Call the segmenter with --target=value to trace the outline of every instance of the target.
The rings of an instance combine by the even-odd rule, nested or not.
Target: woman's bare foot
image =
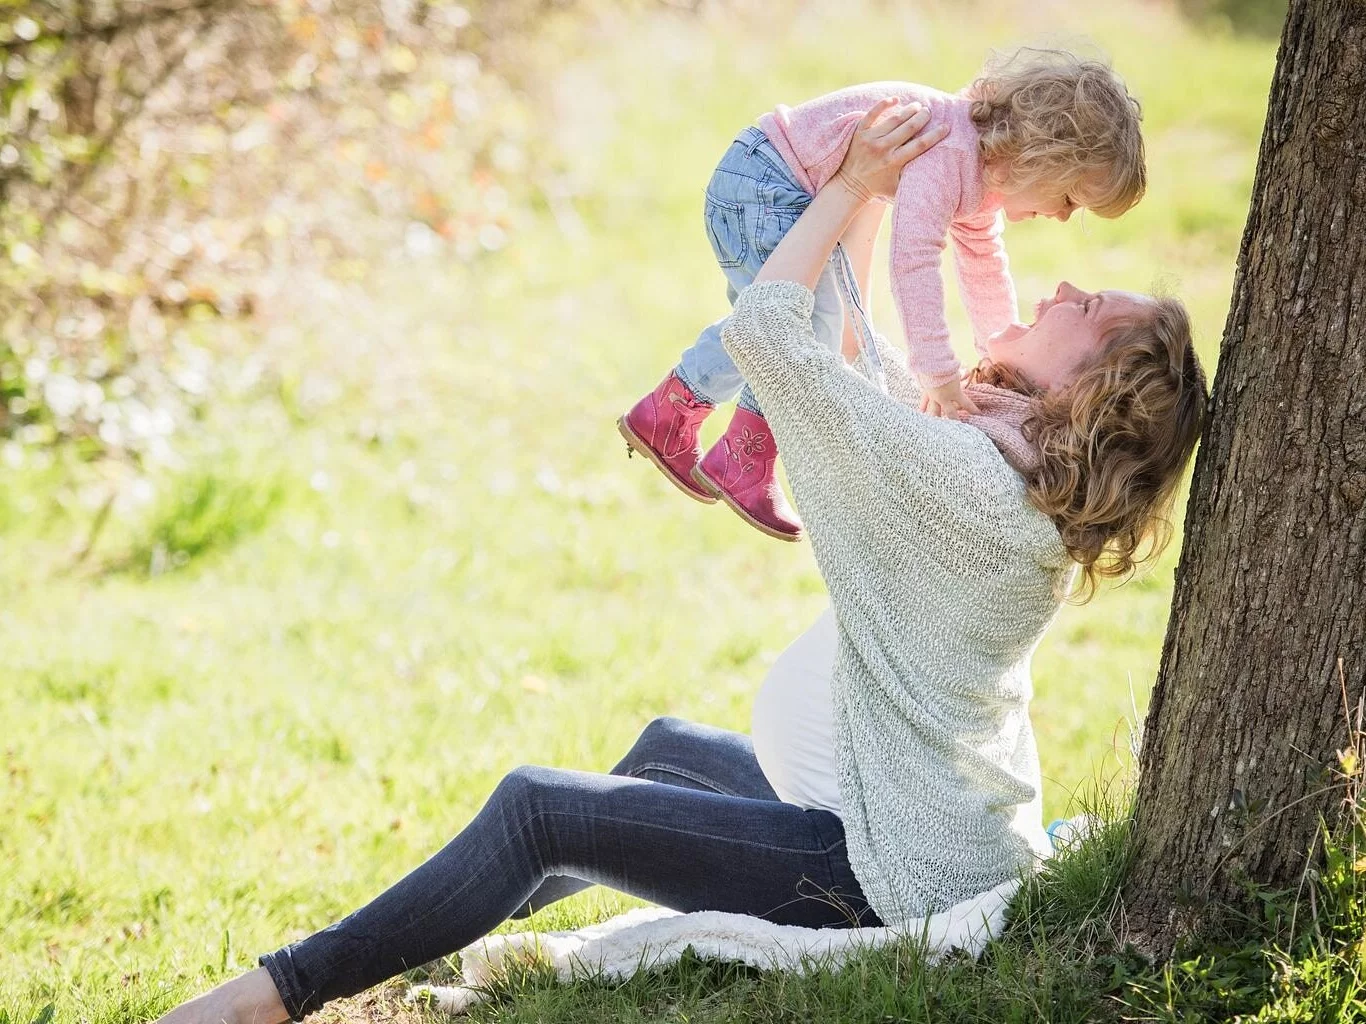
[[[258,968],[221,984],[207,993],[180,1005],[158,1020],[157,1024],[284,1024],[291,1019],[268,972],[263,968]]]

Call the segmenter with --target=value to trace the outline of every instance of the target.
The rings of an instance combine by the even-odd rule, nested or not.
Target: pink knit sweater
[[[904,168],[895,199],[891,245],[891,285],[907,340],[909,366],[925,386],[938,386],[955,378],[963,371],[950,346],[940,268],[942,251],[952,238],[961,293],[972,323],[976,349],[985,355],[985,340],[1017,318],[1016,296],[1001,235],[1003,226],[998,205],[986,201],[977,131],[969,116],[971,100],[907,82],[878,82],[841,89],[792,108],[781,105],[759,119],[759,125],[803,185],[813,195],[834,175],[844,158],[858,122],[877,101],[894,95],[903,103],[914,100],[930,108],[932,124],[948,124],[949,137]]]

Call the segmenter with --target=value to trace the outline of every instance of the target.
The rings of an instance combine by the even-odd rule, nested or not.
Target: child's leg
[[[805,193],[761,131],[752,128],[742,132],[720,161],[705,191],[704,226],[719,267],[727,277],[727,298],[733,306],[739,292],[751,283],[766,259],[812,199]],[[727,318],[722,317],[702,330],[693,345],[683,353],[675,372],[700,396],[714,403],[733,399],[743,387],[743,378],[722,345],[721,334]]]
[[[728,400],[739,393],[745,382],[720,340],[726,320],[722,318],[704,329],[656,391],[638,404],[618,425],[633,450],[641,450],[682,489],[701,501],[725,500],[745,521],[771,536],[790,541],[800,540],[803,526],[775,481],[776,448],[749,389],[721,440],[704,457],[696,440],[696,425],[690,418],[700,401],[708,412],[716,402]],[[707,186],[703,220],[718,263],[727,279],[730,303],[752,282],[766,260],[812,200],[760,130],[747,128],[729,148]],[[839,324],[838,290],[826,283],[817,294],[821,319],[831,315]]]
[[[683,352],[673,372],[699,397],[715,405],[734,399],[744,383],[743,378],[725,350],[721,338],[721,331],[730,317],[726,315],[704,328],[693,345]],[[739,292],[732,286],[727,286],[727,299],[733,304]]]
[[[727,300],[733,306],[741,290],[752,282],[763,263],[754,246],[752,226],[761,214],[751,203],[746,210],[741,204],[734,208],[719,206],[709,192],[704,216],[709,237],[721,268],[727,279]],[[683,352],[673,372],[698,396],[714,404],[733,400],[745,384],[743,378],[725,349],[720,335],[730,316],[726,315],[703,328],[693,345]]]
[[[776,480],[777,446],[750,389],[745,385],[730,425],[716,444],[706,454],[692,472],[692,478],[732,508],[741,518],[762,532],[782,540],[799,540],[803,526]],[[860,345],[865,356],[874,351],[871,332],[846,254],[838,245],[815,287],[812,321],[815,338],[839,358],[841,352],[846,309],[862,341]],[[865,368],[880,377],[875,361]]]
[[[618,420],[618,429],[631,451],[644,455],[680,490],[700,502],[713,503],[718,499],[713,491],[692,475],[703,455],[697,433],[716,403],[735,398],[744,382],[721,342],[724,317],[704,329],[673,370]],[[780,209],[790,200],[806,205],[810,199],[796,185],[785,182],[781,158],[756,152],[762,146],[772,148],[758,129],[747,129],[730,145],[707,186],[704,209],[704,225],[720,267],[727,278],[727,297],[733,305],[739,291],[752,282],[766,255],[760,231],[773,232],[780,218],[784,231],[800,212]]]
[[[725,432],[692,470],[691,478],[757,530],[777,539],[797,542],[803,535],[802,523],[776,480],[777,449],[757,402],[747,385],[743,385],[739,404]],[[790,204],[778,205],[756,204],[752,212],[755,225],[745,267],[727,269],[732,302],[742,285],[750,282],[805,208],[804,193],[797,193]],[[829,317],[828,306],[839,309],[838,290],[823,280],[817,286],[817,306],[821,319]],[[746,275],[743,283],[738,279],[742,269]],[[775,188],[769,184],[770,199]]]

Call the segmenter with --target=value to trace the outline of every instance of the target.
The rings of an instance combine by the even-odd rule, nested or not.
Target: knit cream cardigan
[[[1059,607],[1072,565],[1051,520],[1027,503],[1024,482],[979,428],[918,412],[919,391],[883,338],[878,340],[890,395],[815,341],[810,319],[815,296],[798,283],[778,281],[753,284],[740,293],[723,334],[724,344],[753,391],[771,426],[838,621],[839,641],[832,682],[837,773],[850,862],[871,906],[887,925],[951,906],[1019,875],[1050,849],[1041,821],[1041,778],[1029,715],[1031,654]]]

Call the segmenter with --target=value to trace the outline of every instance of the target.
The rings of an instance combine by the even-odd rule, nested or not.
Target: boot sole
[[[658,456],[629,426],[624,415],[617,420],[618,431],[628,444],[628,454],[634,451],[643,455],[672,483],[685,495],[702,504],[711,505],[717,503],[717,497],[700,494],[669,467]]]
[[[712,492],[744,521],[753,528],[775,539],[783,541],[797,543],[803,539],[803,533],[789,534],[780,532],[753,518],[743,507],[738,504],[713,480],[705,473],[700,464],[693,468],[691,475],[694,482]]]

